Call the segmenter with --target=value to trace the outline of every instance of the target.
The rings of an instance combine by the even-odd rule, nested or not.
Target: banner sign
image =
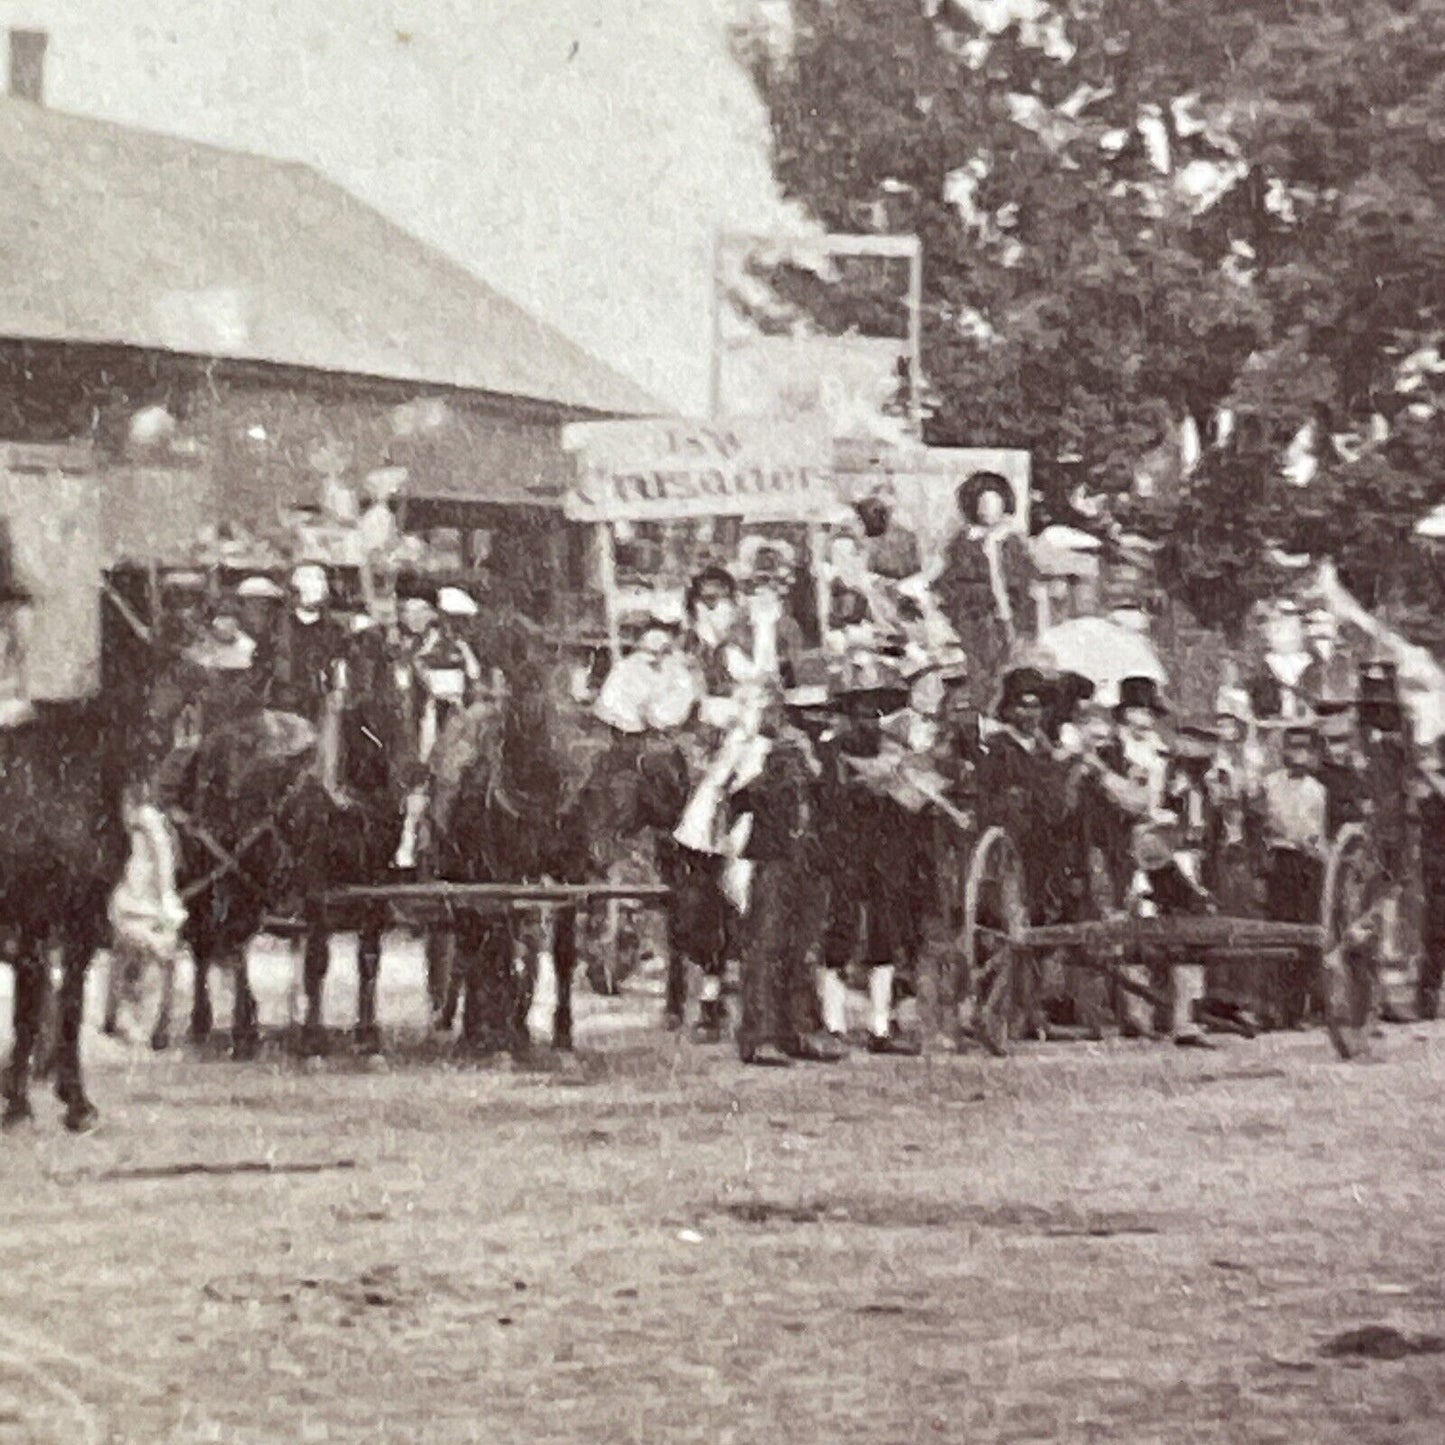
[[[827,521],[841,513],[832,478],[832,442],[826,427],[783,421],[757,420],[711,423],[667,419],[573,424],[563,429],[563,446],[578,453],[578,475],[563,502],[566,517],[581,522],[662,521],[716,516]]]

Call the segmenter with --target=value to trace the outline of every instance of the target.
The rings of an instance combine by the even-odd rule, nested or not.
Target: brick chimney
[[[44,31],[12,28],[9,32],[9,93],[11,97],[39,105],[44,103],[44,73],[45,57],[48,44],[48,33]]]

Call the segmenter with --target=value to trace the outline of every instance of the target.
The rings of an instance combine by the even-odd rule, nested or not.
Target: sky
[[[0,26],[48,30],[47,103],[63,109],[312,164],[393,219],[444,250],[682,412],[701,413],[707,405],[713,236],[717,228],[768,230],[783,218],[768,166],[766,114],[725,47],[730,0],[298,0],[0,0]]]

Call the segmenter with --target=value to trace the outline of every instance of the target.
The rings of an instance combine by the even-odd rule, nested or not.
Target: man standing
[[[802,904],[816,870],[815,788],[819,769],[806,737],[786,722],[781,693],[771,688],[761,710],[756,750],[735,780],[730,803],[734,816],[749,815],[751,822],[741,856],[752,864],[742,948],[742,1011],[737,1037],[739,1055],[746,1064],[787,1067],[795,1058],[835,1063],[844,1053],[829,1041],[814,1036],[809,961],[813,915]]]
[[[1275,922],[1315,923],[1319,915],[1326,847],[1327,801],[1325,788],[1316,775],[1319,761],[1317,733],[1311,724],[1294,724],[1285,731],[1283,765],[1264,777],[1260,799],[1266,857],[1266,916]],[[1308,1003],[1308,976],[1305,961],[1296,958],[1281,965],[1271,1003],[1277,1024],[1291,1029],[1303,1023]]]

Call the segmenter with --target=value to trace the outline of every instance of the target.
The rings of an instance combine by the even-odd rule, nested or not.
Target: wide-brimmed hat
[[[1210,761],[1216,756],[1220,741],[1219,733],[1212,727],[1201,722],[1194,721],[1182,725],[1178,728],[1170,748],[1171,755],[1181,762],[1199,762]]]
[[[1325,740],[1348,740],[1354,736],[1356,729],[1356,721],[1353,704],[1346,701],[1322,701],[1316,705],[1315,711],[1319,736]]]
[[[1295,720],[1288,723],[1282,730],[1282,738],[1284,746],[1304,744],[1314,748],[1320,744],[1321,738],[1318,726],[1312,722]]]
[[[438,585],[431,579],[421,574],[413,572],[404,572],[397,575],[394,591],[397,602],[424,602],[433,607],[437,605],[439,593]]]
[[[465,590],[456,586],[445,586],[440,588],[437,594],[437,608],[445,615],[453,617],[475,617],[479,610],[475,599]]]
[[[1010,668],[1001,678],[998,694],[993,711],[999,715],[1019,705],[1029,698],[1035,698],[1041,706],[1045,701],[1048,690],[1048,679],[1040,669],[1027,665]]]
[[[1017,511],[1017,501],[1013,488],[1005,477],[994,471],[980,471],[966,478],[956,489],[955,498],[958,511],[968,522],[976,522],[981,499],[986,494],[992,492],[1000,498],[1006,514],[1011,515]]]
[[[795,686],[787,690],[784,696],[785,705],[790,709],[802,711],[807,710],[820,710],[828,707],[832,701],[829,689],[825,684],[807,684]]]
[[[238,599],[275,601],[284,599],[286,591],[269,577],[258,575],[246,577],[238,586],[236,594]]]
[[[1399,700],[1397,669],[1394,663],[1383,659],[1366,661],[1358,668],[1357,693],[1357,705],[1361,707],[1399,707]]]
[[[1140,676],[1122,678],[1119,684],[1119,696],[1115,711],[1116,717],[1122,717],[1128,710],[1145,709],[1157,715],[1166,715],[1169,710],[1159,692],[1158,685],[1154,678]]]
[[[892,685],[844,688],[834,691],[831,704],[839,711],[853,718],[877,720],[902,710],[910,702],[910,691],[906,686]]]

